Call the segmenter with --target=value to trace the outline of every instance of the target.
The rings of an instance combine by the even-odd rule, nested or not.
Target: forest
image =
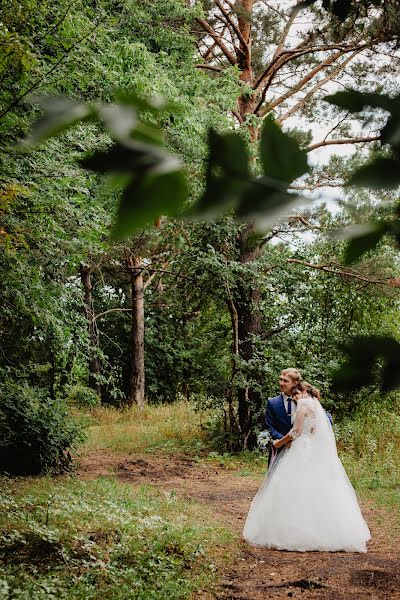
[[[180,483],[157,484],[143,469],[168,469],[168,460],[211,470],[206,485],[228,485],[211,479],[213,465],[252,491],[265,469],[265,457],[257,445],[268,398],[279,392],[278,377],[282,368],[295,367],[320,390],[324,407],[332,414],[337,444],[351,481],[365,502],[398,515],[400,447],[400,217],[398,192],[400,183],[400,13],[397,0],[370,0],[283,2],[256,0],[86,0],[65,1],[1,0],[0,37],[0,273],[1,281],[0,442],[1,542],[0,598],[259,598],[254,590],[234,597],[221,590],[221,576],[237,558],[238,539],[208,502],[209,517],[204,520],[201,495],[189,497]],[[94,463],[108,465],[106,471],[89,470]],[[390,526],[400,537],[398,517]],[[219,544],[230,549],[222,559]],[[120,474],[132,468],[132,480]]]

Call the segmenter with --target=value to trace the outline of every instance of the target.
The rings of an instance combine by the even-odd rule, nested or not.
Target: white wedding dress
[[[362,516],[355,493],[338,456],[333,432],[325,412],[317,399],[308,396],[299,400],[291,434],[294,438],[290,448],[285,447],[280,453],[253,500],[246,521],[243,533],[244,537],[250,544],[283,550],[302,551],[343,551],[366,552],[366,544],[370,537],[369,529]]]

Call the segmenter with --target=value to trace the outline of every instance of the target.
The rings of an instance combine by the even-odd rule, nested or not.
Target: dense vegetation
[[[285,125],[307,154],[334,143],[355,144],[347,157],[333,155],[325,162],[309,159],[308,176],[292,184],[293,192],[340,186],[364,160],[388,155],[370,130],[371,111],[350,114],[322,101],[337,79],[367,92],[373,80],[376,91],[397,92],[394,81],[398,15],[390,2],[379,8],[366,1],[342,20],[316,5],[307,9],[311,24],[307,32],[294,24],[295,48],[286,35],[297,17],[260,7],[260,3],[238,3],[237,14],[209,13],[209,3],[112,1],[39,4],[6,0],[2,3],[0,124],[3,146],[0,152],[1,176],[2,383],[0,413],[0,468],[15,473],[65,470],[71,461],[70,449],[82,439],[79,428],[67,415],[71,404],[85,406],[175,402],[180,397],[220,411],[211,433],[222,449],[235,450],[252,447],[267,397],[276,390],[276,376],[282,366],[295,365],[321,389],[337,420],[354,413],[368,395],[378,402],[379,364],[375,366],[377,378],[358,394],[340,394],[331,384],[332,371],[344,361],[344,344],[356,335],[400,336],[398,320],[398,254],[392,236],[382,235],[378,247],[362,255],[356,265],[346,265],[347,242],[331,234],[345,226],[394,218],[395,193],[390,189],[345,192],[332,210],[331,202],[290,205],[285,218],[272,228],[256,230],[248,214],[233,212],[229,194],[218,178],[224,164],[213,172],[206,164],[209,127],[222,135],[235,129],[247,147],[255,175],[269,172],[271,156],[257,150],[262,120],[272,113],[277,122]],[[30,150],[19,145],[42,113],[37,94],[57,95],[87,103],[111,103],[134,93],[141,121],[136,136],[147,141],[161,130],[166,147],[183,161],[188,183],[188,206],[201,199],[206,209],[205,180],[227,197],[224,211],[213,220],[158,217],[153,225],[117,241],[110,234],[124,183],[123,176],[111,182],[79,165],[112,145],[106,121],[82,121],[75,127]],[[137,100],[159,95],[168,100],[165,109],[154,110]],[[139,334],[144,324],[144,374],[140,372]],[[290,60],[278,61],[286,43],[290,45]],[[251,36],[254,51],[251,55],[244,35]],[[221,40],[228,35],[235,55]],[[315,127],[322,119],[327,123],[322,133]],[[144,307],[144,323],[138,311],[140,301]],[[360,142],[360,126],[368,129]],[[371,64],[371,58],[378,54],[383,58]]]

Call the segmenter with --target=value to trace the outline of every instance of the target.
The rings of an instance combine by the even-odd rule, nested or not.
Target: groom
[[[267,428],[273,440],[279,439],[285,436],[289,432],[292,427],[297,406],[295,401],[291,398],[290,394],[293,388],[301,379],[301,373],[296,369],[292,368],[288,368],[281,371],[279,381],[281,393],[278,396],[268,399],[265,416],[265,420]],[[270,444],[270,450],[268,466],[275,460],[277,453],[276,449]],[[328,419],[332,426],[332,417],[330,413],[325,411]]]
[[[292,426],[296,410],[296,404],[290,396],[291,391],[296,384],[301,380],[301,374],[297,369],[291,368],[282,370],[279,379],[280,391],[279,395],[269,399],[266,407],[265,420],[267,429],[274,440],[284,437],[290,430]],[[270,445],[269,466],[276,456],[276,450]]]

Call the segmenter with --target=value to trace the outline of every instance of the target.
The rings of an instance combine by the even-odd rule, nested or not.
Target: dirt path
[[[214,597],[223,600],[248,600],[293,598],[335,600],[400,599],[400,532],[387,512],[364,503],[361,508],[372,532],[372,540],[367,554],[347,553],[299,553],[253,548],[244,542],[240,543],[238,560],[228,572],[224,573],[220,588]],[[188,498],[202,502],[213,509],[213,513],[229,527],[241,532],[250,502],[260,483],[260,479],[239,476],[225,469],[223,465],[210,465],[198,464],[189,458],[143,455],[116,456],[106,453],[96,453],[82,459],[78,474],[83,479],[113,474],[122,482],[136,484],[152,484],[166,491],[174,490]],[[200,594],[199,600],[208,597]]]

